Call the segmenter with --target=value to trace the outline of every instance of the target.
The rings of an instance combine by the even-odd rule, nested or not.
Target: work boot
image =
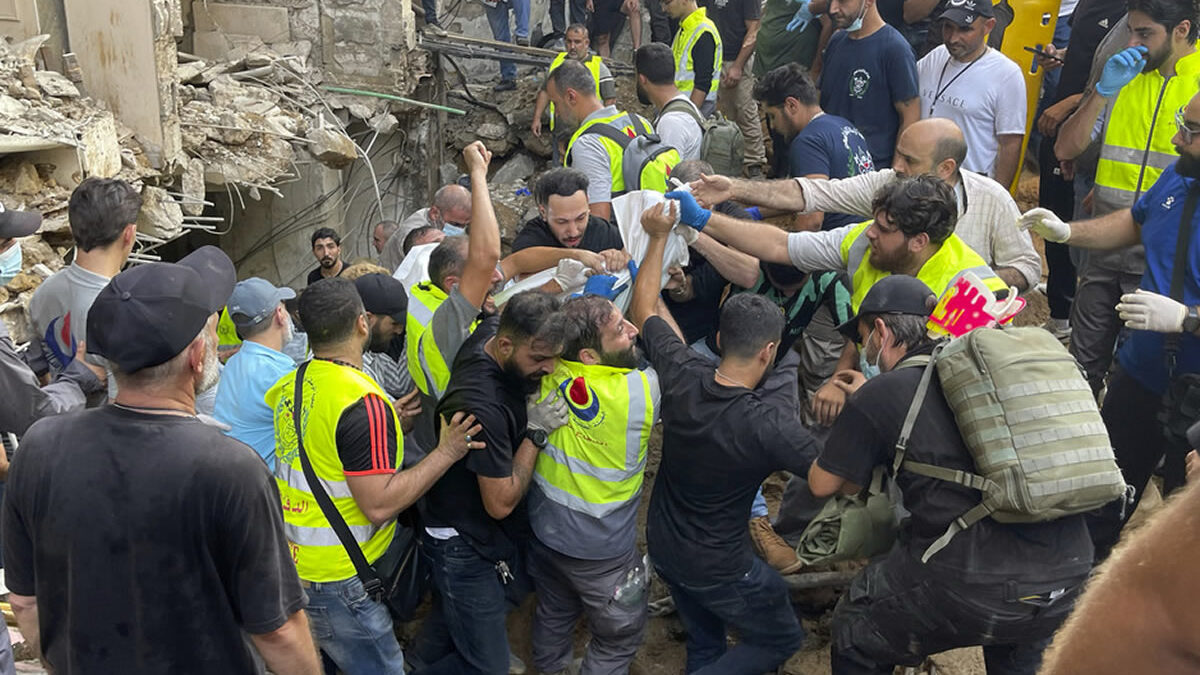
[[[522,37],[518,36],[516,39],[516,45],[523,47],[529,47],[531,44],[529,37]]]
[[[751,538],[760,557],[781,574],[791,574],[797,572],[803,567],[803,563],[798,557],[794,549],[775,532],[766,516],[750,518],[749,525]]]
[[[498,92],[511,91],[516,89],[516,84],[514,80],[508,79],[502,79],[493,87],[493,91]]]
[[[448,33],[443,27],[436,23],[427,23],[425,27],[425,32],[437,37],[447,37]]]

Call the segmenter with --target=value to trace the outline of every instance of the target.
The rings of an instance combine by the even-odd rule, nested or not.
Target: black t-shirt
[[[111,405],[41,420],[29,429],[11,467],[3,509],[6,582],[13,593],[37,597],[43,652],[56,671],[106,673],[256,673],[242,630],[260,635],[277,629],[307,604],[284,535],[279,495],[274,478],[254,450],[194,418],[137,413]]]
[[[1087,84],[1091,69],[1093,57],[1102,41],[1126,12],[1127,4],[1119,0],[1080,0],[1071,18],[1071,34],[1065,63],[1062,68],[1056,95],[1056,102],[1083,91]]]
[[[1088,574],[1092,564],[1093,550],[1083,516],[1071,516],[1048,522],[1032,524],[1000,524],[988,517],[957,534],[944,549],[935,554],[927,564],[938,573],[965,583],[993,583],[1011,580],[1032,583],[1068,580]],[[868,380],[847,402],[832,429],[817,463],[825,470],[858,485],[868,485],[875,466],[884,464],[890,472],[896,441],[924,368],[903,367]],[[919,560],[928,546],[943,534],[952,521],[980,502],[980,493],[963,486],[901,470],[896,482],[904,497],[904,507],[912,514],[901,526],[899,541],[912,557]],[[935,376],[911,434],[906,458],[952,469],[974,472],[974,465]]]
[[[342,414],[337,423],[335,434],[338,455],[346,475],[366,475],[393,473],[396,469],[397,441],[398,436],[392,411],[388,403],[376,394],[367,394],[364,398],[348,407]]]
[[[695,89],[708,92],[717,84],[713,81],[714,76],[716,45],[716,41],[711,33],[705,33],[696,39],[691,50],[693,64]]]
[[[727,64],[733,62],[739,54],[747,32],[746,21],[761,20],[762,8],[759,0],[707,0],[704,4],[707,8],[707,15],[715,24],[721,37],[723,50],[723,59]]]
[[[691,277],[692,299],[685,302],[674,301],[669,291],[663,291],[662,296],[667,307],[679,326],[688,345],[715,334],[719,326],[719,317],[720,305],[729,283],[709,262],[693,250],[691,254],[692,263],[684,272]]]
[[[798,418],[797,411],[764,399],[758,391],[722,386],[713,381],[714,367],[682,342],[662,318],[652,317],[643,325],[642,339],[645,351],[659,376],[662,394],[661,411],[664,427],[662,457],[648,512],[647,537],[650,557],[677,580],[707,585],[739,579],[750,567],[753,556],[746,523],[753,498],[761,482],[774,471],[785,469],[804,476],[818,451],[817,444]]]
[[[322,268],[319,264],[315,269],[310,272],[307,278],[307,285],[311,285],[325,278],[322,274]],[[342,273],[346,269],[347,265],[343,264],[337,275],[333,275],[336,277],[340,277]]]
[[[624,244],[618,227],[604,219],[596,216],[590,216],[587,227],[577,248],[597,253],[607,250],[624,250]],[[544,219],[539,216],[528,221],[514,239],[511,249],[514,253],[527,248],[536,247],[546,247],[565,248],[557,239]]]
[[[487,444],[485,449],[471,450],[466,457],[454,464],[426,495],[422,503],[422,515],[428,527],[453,527],[485,558],[492,560],[511,559],[519,542],[530,535],[528,517],[524,500],[505,519],[497,521],[488,514],[483,503],[477,477],[501,478],[511,476],[513,456],[523,440],[527,424],[525,394],[520,384],[508,380],[497,363],[482,348],[497,331],[500,318],[492,317],[483,322],[463,345],[453,363],[447,390],[437,409],[439,417],[449,420],[455,412],[464,411],[474,415],[483,429],[475,438]]]

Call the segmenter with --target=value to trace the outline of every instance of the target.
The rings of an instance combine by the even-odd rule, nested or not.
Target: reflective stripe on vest
[[[448,297],[443,290],[431,282],[422,282],[412,287],[409,292],[409,301],[406,325],[406,346],[407,366],[414,383],[423,394],[430,395],[430,382],[437,379],[422,360],[421,339],[430,325],[435,311]]]
[[[970,271],[980,278],[988,288],[994,291],[1006,290],[1008,286],[983,259],[955,234],[951,234],[921,268],[916,276],[939,296],[963,273]],[[846,227],[848,231],[840,246],[841,258],[851,276],[851,303],[855,313],[869,289],[877,282],[892,273],[875,268],[869,260],[869,240],[865,233],[873,221]]]
[[[400,424],[387,394],[370,376],[354,368],[314,359],[305,372],[304,407],[301,416],[305,450],[317,476],[370,563],[380,557],[391,542],[395,527],[394,520],[381,528],[372,524],[354,500],[345,478],[344,468],[337,452],[336,435],[337,423],[345,410],[368,394],[376,394],[384,401],[396,429],[397,467],[403,460],[403,439],[399,436]],[[293,423],[295,375],[293,371],[280,379],[265,395],[265,400],[274,412],[276,447],[276,482],[281,496],[285,533],[300,578],[314,583],[348,579],[355,575],[354,566],[313,496],[303,472]]]
[[[1119,91],[1106,121],[1096,174],[1094,199],[1096,216],[1131,207],[1140,195],[1156,182],[1163,170],[1179,158],[1172,141],[1176,131],[1174,116],[1177,110],[1186,105],[1198,91],[1197,77],[1200,73],[1200,52],[1194,52],[1177,60],[1174,76],[1166,78],[1157,70],[1139,74]]]
[[[602,58],[597,55],[593,55],[587,60],[583,62],[592,74],[597,98],[601,99],[600,86],[600,67],[602,63]],[[564,62],[568,55],[567,52],[560,52],[551,63],[547,71],[547,77],[559,66]],[[548,107],[549,117],[549,127],[552,132],[555,128],[556,119],[554,102],[550,102]]]
[[[691,49],[702,34],[709,33],[714,37],[715,45],[712,79],[705,101],[716,101],[723,61],[722,41],[714,21],[707,18],[705,7],[700,7],[682,21],[673,41],[672,46],[676,67],[676,87],[686,95],[694,89],[695,73]]]
[[[542,380],[541,398],[559,390],[570,412],[567,425],[550,434],[548,446],[538,455],[533,479],[548,499],[557,505],[600,519],[635,502],[642,489],[647,446],[660,398],[657,374],[652,370],[641,371],[597,365],[591,366],[559,359],[554,372]]]
[[[564,166],[570,166],[572,148],[575,143],[586,130],[596,124],[608,124],[621,131],[632,138],[636,135],[633,118],[627,112],[619,112],[615,115],[588,120],[579,127],[569,140],[564,158]],[[599,141],[609,155],[609,164],[612,184],[611,193],[614,198],[625,192],[625,183],[622,170],[624,149],[614,141],[598,134],[592,134]],[[644,118],[640,120],[644,129],[653,129]]]

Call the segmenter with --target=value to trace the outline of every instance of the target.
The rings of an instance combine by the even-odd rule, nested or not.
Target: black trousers
[[[1076,280],[1076,271],[1069,254],[1069,247],[1065,244],[1045,241],[1045,256],[1049,270],[1046,292],[1051,317],[1057,319],[1068,319],[1075,292]],[[1045,138],[1041,144],[1039,160],[1040,171],[1039,192],[1039,205],[1050,210],[1065,222],[1072,220],[1074,208],[1074,194],[1073,181],[1064,180],[1053,150],[1053,138]]]
[[[1083,579],[1073,579],[1056,584],[1026,588],[1011,584],[968,585],[936,575],[898,545],[886,558],[871,563],[853,582],[834,610],[832,651],[832,675],[891,675],[896,665],[919,666],[928,655],[959,647],[982,645],[988,675],[1035,675],[1040,665],[1042,651],[1070,612]],[[1048,594],[1060,590],[1053,601],[1046,600]],[[1018,600],[1039,594],[1041,600]]]
[[[1170,448],[1157,416],[1163,407],[1162,396],[1147,389],[1125,371],[1118,368],[1109,383],[1101,412],[1111,440],[1119,467],[1127,484],[1135,489],[1131,504],[1119,499],[1089,515],[1088,524],[1093,539],[1097,564],[1108,556],[1118,539],[1122,528],[1135,509],[1147,484],[1159,463],[1166,455],[1165,472],[1166,491],[1182,485],[1184,481],[1186,448]]]

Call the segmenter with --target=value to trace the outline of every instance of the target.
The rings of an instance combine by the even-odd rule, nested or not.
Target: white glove
[[[587,268],[583,262],[570,258],[565,258],[560,260],[556,268],[553,278],[563,292],[572,293],[581,290],[587,282]]]
[[[540,402],[536,402],[536,394],[530,397],[527,403],[527,428],[541,430],[549,433],[565,425],[568,419],[568,409],[565,401],[561,396],[558,390],[556,390]]]
[[[1069,224],[1064,222],[1051,211],[1044,208],[1035,208],[1028,211],[1019,218],[1018,225],[1023,230],[1031,230],[1041,236],[1048,241],[1059,243],[1067,243],[1071,235],[1071,228]]]
[[[691,227],[684,225],[678,224],[674,226],[672,231],[682,237],[689,247],[695,244],[699,237],[699,231]]]
[[[1161,333],[1180,333],[1183,329],[1183,323],[1187,315],[1187,306],[1166,296],[1139,289],[1134,292],[1123,295],[1116,307],[1120,318],[1125,321],[1125,326],[1130,329],[1151,331]]]

